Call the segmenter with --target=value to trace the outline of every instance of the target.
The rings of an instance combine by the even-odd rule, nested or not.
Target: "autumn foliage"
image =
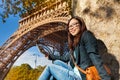
[[[6,80],[37,80],[38,78],[41,74],[45,67],[46,66],[38,66],[37,68],[33,68],[28,64],[23,64],[20,66],[16,66],[12,67],[8,74],[7,75],[5,79]]]

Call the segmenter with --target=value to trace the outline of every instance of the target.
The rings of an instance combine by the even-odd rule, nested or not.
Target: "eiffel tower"
[[[17,59],[27,50],[32,47],[38,45],[39,48],[42,53],[46,53],[45,52],[43,45],[44,46],[48,47],[47,46],[51,47],[56,50],[60,52],[62,56],[62,54],[64,51],[64,47],[67,41],[67,35],[66,28],[68,19],[72,16],[70,16],[71,7],[70,9],[71,0],[56,0],[50,5],[45,6],[45,4],[49,3],[49,1],[42,4],[38,7],[32,10],[31,11],[32,14],[30,14],[26,13],[22,15],[22,19],[19,22],[19,27],[17,31],[13,33],[13,35],[1,46],[0,51],[0,80],[4,80],[4,79],[12,66]],[[50,51],[47,52],[50,53]]]

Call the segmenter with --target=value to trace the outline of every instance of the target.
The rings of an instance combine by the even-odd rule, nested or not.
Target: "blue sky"
[[[19,26],[18,21],[20,18],[19,19],[18,15],[14,16],[10,16],[10,17],[6,19],[6,23],[3,23],[0,15],[0,46],[2,46],[5,41],[18,29],[18,24]],[[0,7],[0,13],[3,13],[3,9]],[[2,4],[2,0],[0,0],[0,5]]]
[[[6,40],[18,29],[19,23],[18,22],[20,18],[17,16],[9,16],[11,17],[7,18],[5,23],[2,22],[1,17],[0,20],[0,46],[4,45],[2,44],[5,43]]]

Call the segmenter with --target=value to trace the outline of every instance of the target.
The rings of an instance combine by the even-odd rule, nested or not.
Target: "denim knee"
[[[72,71],[68,71],[68,75],[70,79],[77,80],[83,80],[81,78]]]
[[[52,63],[54,64],[58,64],[62,62],[63,61],[57,60],[56,60]]]

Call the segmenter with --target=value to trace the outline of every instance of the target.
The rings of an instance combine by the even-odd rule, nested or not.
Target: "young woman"
[[[103,61],[101,59],[100,55],[98,53],[97,44],[97,40],[93,34],[89,31],[88,31],[84,22],[82,18],[75,16],[76,17],[72,17],[68,22],[68,29],[67,27],[68,33],[68,43],[69,47],[72,52],[72,54],[74,58],[76,64],[84,70],[85,70],[89,67],[93,66],[94,65],[96,67],[101,78],[101,80],[110,80],[110,76],[107,73],[103,65]],[[84,73],[83,75],[83,73],[79,71],[82,77],[82,80],[86,80],[86,77]],[[71,60],[71,65],[73,69],[75,67],[72,61]]]
[[[86,26],[82,18],[75,16],[76,17],[72,17],[68,22],[68,29],[67,27],[68,35],[68,43],[70,51],[70,53],[74,59],[75,63],[84,70],[85,70],[89,67],[94,65],[97,69],[102,79],[103,80],[110,80],[110,76],[107,73],[104,67],[103,68],[103,63],[100,56],[97,51],[97,44],[96,40],[97,41],[95,37],[91,32],[87,30]],[[73,58],[72,60],[70,56],[70,63],[71,67],[67,65],[67,64],[62,61],[58,60],[54,61],[54,64],[51,65],[46,67],[42,74],[41,75],[39,79],[40,80],[49,80],[49,79],[51,75],[55,78],[57,79],[55,80],[86,80],[86,76],[76,68],[73,62]]]

